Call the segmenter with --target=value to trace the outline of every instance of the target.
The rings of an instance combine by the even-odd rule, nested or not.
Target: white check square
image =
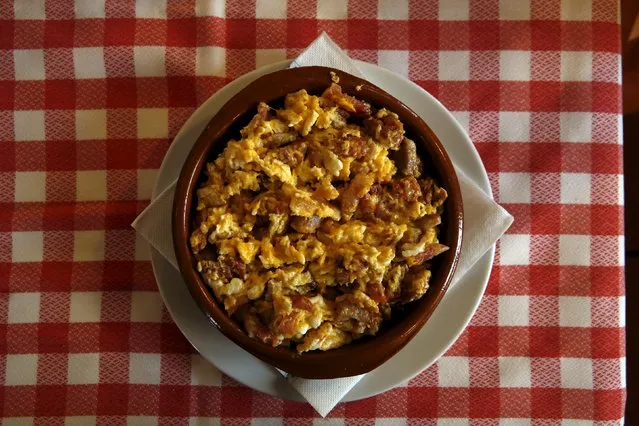
[[[158,292],[151,292],[133,291],[131,299],[131,322],[146,322],[159,323],[162,319],[162,302]]]
[[[407,20],[409,16],[409,0],[378,0],[378,19],[385,20]]]
[[[498,322],[500,326],[528,326],[529,322],[530,300],[529,296],[521,296],[506,295],[498,297]]]
[[[438,72],[440,80],[453,81],[467,81],[469,78],[469,72],[470,68],[469,61],[469,51],[440,51],[439,53]]]
[[[151,198],[153,188],[157,177],[158,169],[139,169],[137,172],[137,196],[139,200],[147,200]]]
[[[469,360],[467,357],[457,356],[444,356],[438,361],[439,381],[439,386],[444,387],[469,387]]]
[[[507,50],[502,50],[500,53],[500,79],[506,81],[529,81],[531,74],[531,51]]]
[[[561,173],[560,178],[560,198],[562,204],[591,204],[591,174],[587,173]]]
[[[107,198],[107,178],[105,170],[98,170],[84,171],[76,171],[76,197],[77,201],[105,201]]]
[[[75,0],[75,15],[76,19],[89,18],[105,18],[105,0]]]
[[[333,20],[337,20],[346,19],[348,16],[348,0],[317,0],[317,19]]]
[[[36,292],[29,292],[25,293],[9,293],[8,310],[8,323],[12,324],[19,323],[38,323],[40,316],[40,293]]]
[[[592,113],[586,112],[560,112],[560,136],[562,142],[587,143],[592,142],[592,127],[593,117]]]
[[[94,110],[75,110],[76,128],[76,140],[101,140],[106,139],[107,133],[107,117],[106,110],[102,109],[98,109]]]
[[[20,262],[41,262],[43,259],[43,232],[39,231],[19,231],[17,232],[12,232],[12,261],[17,263]]]
[[[23,141],[38,141],[45,140],[45,115],[43,110],[31,110],[29,111],[14,111],[14,133],[16,142]]]
[[[287,15],[287,1],[257,0],[256,0],[255,10],[256,18],[259,19],[286,19]]]
[[[590,266],[590,236],[584,235],[560,235],[559,240],[559,259],[560,265],[565,266],[573,265],[580,266]]]
[[[191,417],[190,416],[188,425],[191,426],[220,426],[220,418],[218,417]]]
[[[45,0],[33,0],[23,1],[17,0],[19,1],[12,2],[14,6],[14,15],[15,19],[20,20],[43,20],[46,18],[45,11]],[[5,7],[9,7],[8,1]]]
[[[578,51],[561,51],[561,81],[592,81],[592,76],[593,56],[592,52]]]
[[[134,61],[135,73],[137,77],[166,76],[165,56],[165,47],[161,46],[134,46]]]
[[[211,76],[224,77],[226,72],[226,49],[218,46],[208,46],[204,47],[200,47],[196,48],[196,75],[201,76]]]
[[[531,16],[531,9],[530,0],[500,0],[499,8],[501,20],[529,20]]]
[[[68,384],[74,385],[79,384],[97,384],[99,380],[99,354],[95,353],[80,354],[68,354]]]
[[[500,240],[500,265],[526,265],[530,264],[530,251],[531,239],[530,235],[524,234],[505,234]]]
[[[380,50],[378,53],[378,65],[388,69],[397,73],[405,77],[408,77],[409,69],[409,52],[401,50]]]
[[[97,416],[66,416],[64,426],[95,426],[97,423]]]
[[[167,0],[135,0],[135,13],[137,18],[156,19],[166,19],[167,15]]]
[[[530,139],[530,112],[500,112],[499,137],[500,141],[507,142],[528,142]]]
[[[156,385],[160,383],[160,374],[161,356],[160,354],[140,353],[131,353],[129,356],[129,382],[133,384],[152,384]]]
[[[439,20],[469,20],[469,0],[448,0],[444,1],[439,1]]]
[[[18,80],[45,80],[44,51],[40,49],[17,49],[13,51],[15,79]]]
[[[225,0],[196,0],[195,8],[195,12],[196,16],[210,16],[223,18],[226,16],[225,9]]]
[[[529,173],[518,173],[504,172],[499,174],[499,199],[501,203],[530,203],[531,199],[531,177]]]
[[[75,77],[78,79],[99,79],[106,78],[106,72],[104,60],[104,50],[100,47],[86,47],[84,48],[74,48],[73,51]]]
[[[152,138],[168,138],[168,108],[141,108],[137,110],[137,135],[139,139]]]
[[[562,327],[590,327],[592,323],[591,314],[592,316],[591,297],[566,296],[559,296],[559,325]]]
[[[563,0],[560,2],[561,6],[561,20],[565,20],[567,21],[571,20],[576,21],[590,21],[592,18],[592,0]]]
[[[5,417],[4,416],[2,425],[5,426],[32,426],[36,423],[34,423],[34,418],[32,417]],[[66,422],[65,425],[66,426]]]
[[[32,171],[30,172],[16,172],[15,177],[15,202],[43,202],[46,198],[46,172],[38,171]]]
[[[561,383],[561,387],[569,389],[593,389],[593,370],[592,359],[586,358],[560,358]]]
[[[70,298],[70,322],[74,323],[85,322],[99,322],[101,314],[101,300],[102,292],[72,292]]]
[[[158,426],[158,416],[127,416],[127,426]]]
[[[91,230],[89,231],[74,231],[74,261],[80,262],[85,261],[103,261],[105,253],[105,230]]]
[[[529,357],[499,357],[499,367],[500,387],[519,388],[527,388],[531,387],[531,362]]]
[[[5,367],[5,386],[15,386],[36,385],[38,356],[37,354],[10,354],[6,356]]]

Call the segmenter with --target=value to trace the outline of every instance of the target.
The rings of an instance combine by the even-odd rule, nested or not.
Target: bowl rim
[[[232,97],[207,124],[189,153],[177,180],[172,215],[173,242],[178,266],[190,293],[209,321],[234,342],[253,355],[274,366],[299,377],[316,378],[332,378],[358,375],[369,371],[382,364],[403,347],[419,330],[428,319],[448,289],[457,264],[461,248],[463,228],[463,207],[460,188],[454,167],[439,139],[424,121],[401,101],[369,82],[336,69],[324,67],[305,67],[280,70],[259,77]],[[386,107],[400,115],[400,119],[420,136],[418,143],[431,159],[440,176],[440,183],[449,193],[445,211],[447,223],[446,232],[450,233],[447,243],[450,248],[443,263],[431,281],[431,288],[440,287],[437,291],[429,290],[427,296],[416,302],[420,305],[393,326],[392,332],[377,335],[365,341],[358,341],[330,351],[299,354],[293,350],[285,348],[274,348],[250,337],[221,307],[195,267],[195,258],[188,242],[190,236],[193,201],[199,179],[213,149],[228,141],[220,139],[239,118],[255,112],[258,101],[263,100],[269,103],[293,91],[312,86],[327,88],[331,83],[331,71],[338,76],[345,93],[352,93],[368,101],[372,98],[378,102],[370,102]],[[354,92],[359,85],[361,90]]]

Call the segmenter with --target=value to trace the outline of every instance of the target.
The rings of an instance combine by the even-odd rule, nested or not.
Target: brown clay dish
[[[214,116],[196,142],[185,162],[177,182],[173,210],[173,237],[177,260],[188,289],[210,321],[232,340],[253,355],[270,364],[298,377],[325,379],[358,375],[368,372],[385,362],[405,345],[421,328],[428,319],[445,293],[452,278],[461,249],[463,218],[461,191],[452,163],[433,131],[410,109],[386,92],[364,80],[343,72],[323,67],[305,67],[282,70],[260,77],[237,94]],[[378,108],[384,107],[397,114],[405,126],[407,136],[415,141],[420,157],[428,168],[428,173],[449,192],[442,218],[440,241],[451,249],[436,257],[432,265],[433,276],[430,281],[430,288],[424,297],[406,306],[404,312],[382,327],[376,336],[361,339],[337,349],[324,352],[317,351],[299,354],[293,349],[282,347],[272,347],[249,337],[238,323],[226,313],[196,269],[198,258],[191,250],[189,244],[196,201],[196,190],[206,163],[217,157],[227,141],[237,136],[240,130],[254,115],[259,102],[271,103],[282,99],[287,94],[304,88],[310,93],[320,93],[332,84],[330,71],[335,72],[345,93],[350,93]]]

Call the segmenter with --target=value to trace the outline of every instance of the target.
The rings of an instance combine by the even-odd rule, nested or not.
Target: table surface
[[[174,134],[197,106],[229,81],[261,65],[296,55],[324,30],[353,57],[377,63],[410,78],[442,101],[467,129],[486,165],[496,198],[516,219],[500,245],[487,293],[469,327],[442,360],[403,386],[368,400],[338,405],[329,416],[334,423],[373,424],[376,418],[449,423],[560,424],[562,419],[578,419],[597,424],[618,424],[623,416],[625,396],[623,236],[620,56],[617,0],[551,0],[357,1],[335,0],[213,2],[198,0],[180,2],[22,1],[0,3],[0,181],[6,189],[0,193],[0,416],[20,424],[149,424],[250,423],[252,419],[307,423],[317,416],[307,404],[279,400],[253,391],[220,374],[196,354],[176,328],[160,302],[144,243],[137,239],[129,223],[147,204],[157,170]]]

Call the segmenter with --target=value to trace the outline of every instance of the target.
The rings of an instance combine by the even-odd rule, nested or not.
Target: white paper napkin
[[[456,272],[451,285],[455,284],[490,248],[503,234],[513,222],[512,216],[496,203],[462,172],[457,170],[461,188],[464,206],[464,225],[462,250]],[[177,269],[177,264],[173,247],[171,227],[171,216],[175,182],[165,190],[137,217],[132,226]],[[326,416],[332,409],[363,376],[326,380],[312,380],[294,377],[282,372],[290,383],[316,410],[321,416]],[[328,66],[356,75],[365,77],[362,73],[348,57],[324,32],[292,63],[290,67],[313,66]]]

